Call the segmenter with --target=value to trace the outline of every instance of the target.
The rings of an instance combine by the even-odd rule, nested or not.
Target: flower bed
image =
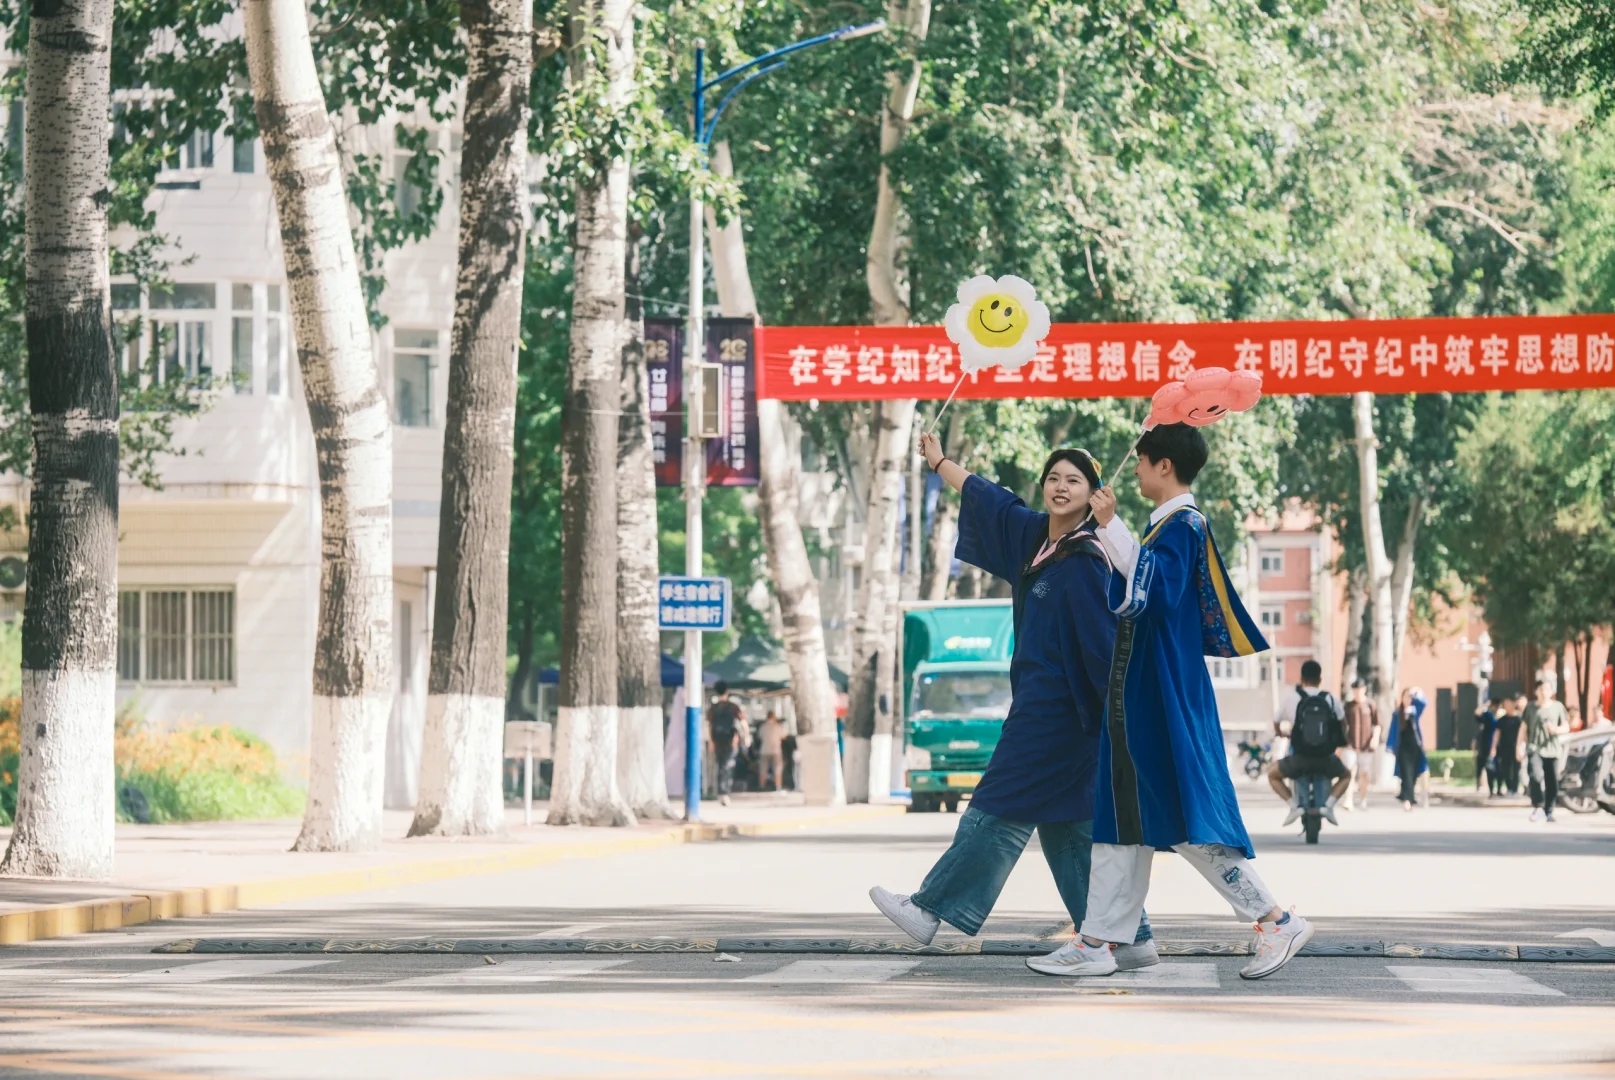
[[[172,727],[148,724],[137,708],[126,704],[116,719],[114,748],[119,820],[155,823],[295,816],[303,810],[304,792],[282,780],[281,768],[271,747],[261,739],[238,728],[221,725],[178,724]],[[20,698],[0,698],[0,823],[9,824],[16,809]]]

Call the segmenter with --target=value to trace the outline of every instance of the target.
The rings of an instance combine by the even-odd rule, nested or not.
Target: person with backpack
[[[713,753],[717,766],[717,790],[720,804],[727,806],[730,801],[738,750],[750,742],[749,725],[740,706],[730,699],[728,685],[720,680],[714,687],[717,699],[709,709],[709,746]]]
[[[1330,796],[1321,813],[1332,824],[1339,825],[1334,811],[1338,802],[1350,787],[1351,772],[1334,752],[1349,745],[1344,728],[1344,710],[1337,698],[1321,688],[1322,668],[1316,660],[1306,660],[1301,667],[1301,682],[1281,705],[1275,723],[1278,729],[1287,733],[1290,740],[1290,754],[1272,767],[1268,773],[1271,786],[1290,806],[1284,825],[1292,824],[1302,814],[1298,792],[1287,782],[1306,775],[1327,774],[1332,780]]]

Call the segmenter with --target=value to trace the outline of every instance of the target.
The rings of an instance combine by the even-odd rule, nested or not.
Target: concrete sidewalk
[[[381,850],[369,853],[305,853],[288,851],[298,834],[299,820],[117,826],[116,876],[109,882],[86,882],[0,877],[0,945],[120,928],[155,921],[541,866],[565,859],[605,856],[736,836],[758,836],[813,828],[905,812],[902,805],[809,808],[793,793],[738,796],[730,807],[703,802],[701,822],[649,822],[623,829],[522,825],[520,809],[507,810],[508,834],[502,837],[465,839],[427,838],[403,839],[412,817],[408,811],[387,811]],[[548,807],[534,804],[534,820],[541,823]],[[0,829],[0,843],[9,839],[9,829]]]

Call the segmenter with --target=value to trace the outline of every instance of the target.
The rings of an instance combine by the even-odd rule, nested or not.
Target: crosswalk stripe
[[[782,983],[878,983],[905,973],[918,965],[920,960],[841,959],[837,960],[799,960],[772,971],[751,976],[738,981]]]
[[[1427,965],[1388,965],[1387,970],[1412,989],[1424,993],[1439,993],[1507,996],[1565,996],[1562,991],[1546,986],[1521,973],[1494,967],[1442,967]]]
[[[1085,981],[1106,986],[1129,985],[1144,989],[1221,989],[1216,962],[1194,962],[1168,961],[1151,967],[1130,971],[1119,971],[1105,978]]]
[[[161,968],[149,968],[133,972],[103,973],[61,981],[76,984],[115,983],[122,984],[139,983],[143,984],[156,983],[179,985],[202,983],[245,977],[270,975],[337,962],[335,958],[307,959],[255,959],[226,959],[213,961],[173,963]]]
[[[389,988],[433,988],[437,987],[539,983],[586,976],[633,962],[635,958],[588,958],[584,959],[506,959],[495,965],[486,965],[479,961],[477,965],[432,975],[414,977],[386,983]]]

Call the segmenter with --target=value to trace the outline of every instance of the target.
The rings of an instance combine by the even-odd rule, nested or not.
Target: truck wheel
[[[944,796],[946,812],[951,814],[957,813],[960,799],[958,795]]]
[[[925,813],[936,812],[936,801],[934,796],[923,794],[914,794],[911,798],[911,802],[908,809],[908,813]]]

